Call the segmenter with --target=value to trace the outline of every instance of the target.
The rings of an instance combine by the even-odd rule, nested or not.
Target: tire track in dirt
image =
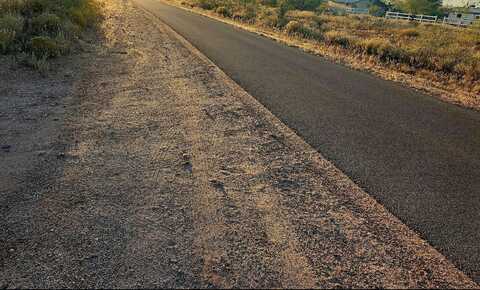
[[[210,95],[208,91],[192,89],[191,78],[183,80],[177,80],[176,91],[179,99],[186,96],[190,98],[189,104],[184,107],[186,111],[184,116],[186,129],[191,139],[193,174],[197,186],[196,199],[196,246],[203,259],[203,278],[208,285],[224,288],[237,287],[282,287],[281,274],[277,273],[277,269],[283,270],[282,265],[276,259],[272,252],[265,246],[269,244],[263,225],[252,219],[249,215],[258,216],[254,208],[247,208],[244,201],[237,196],[242,192],[236,192],[237,188],[232,188],[230,183],[225,180],[226,169],[222,171],[222,159],[225,153],[224,149],[232,145],[215,136],[219,127],[202,108],[205,108],[203,97]],[[256,272],[257,267],[262,267],[263,273]],[[262,279],[256,276],[267,276]],[[188,88],[183,90],[177,88]]]

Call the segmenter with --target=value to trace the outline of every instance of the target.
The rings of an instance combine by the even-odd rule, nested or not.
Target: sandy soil
[[[152,16],[137,8],[128,0],[102,0],[105,4],[104,38],[98,45],[69,60],[56,64],[57,72],[44,79],[31,72],[0,66],[0,108],[0,214],[0,287],[56,287],[327,287],[478,287],[473,282],[371,198],[228,78],[216,67],[181,38]]]

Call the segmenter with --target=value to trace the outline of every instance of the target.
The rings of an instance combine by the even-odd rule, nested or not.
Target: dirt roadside
[[[11,288],[114,287],[323,287],[406,287],[479,288],[435,250],[395,218],[229,79],[217,68],[166,26],[127,0],[103,0],[106,11],[104,44],[86,51],[77,58],[58,64],[58,72],[47,80],[26,71],[15,71],[5,66],[0,67],[1,87],[0,114],[0,207],[0,286]]]

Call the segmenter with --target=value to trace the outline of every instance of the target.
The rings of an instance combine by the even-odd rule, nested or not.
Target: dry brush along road
[[[104,37],[96,44],[87,45],[82,55],[54,63],[55,73],[44,79],[34,73],[5,66],[0,67],[1,88],[0,110],[0,286],[9,288],[84,287],[303,287],[434,287],[479,288],[471,279],[361,189],[234,82],[190,44],[152,15],[137,7],[129,0],[101,0],[105,5]]]

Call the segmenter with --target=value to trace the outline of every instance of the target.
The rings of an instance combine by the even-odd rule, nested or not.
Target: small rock
[[[8,152],[10,151],[8,150],[10,150],[12,146],[10,145],[2,145],[0,148],[5,151]]]
[[[16,249],[10,248],[9,251],[11,253],[13,253],[15,250]]]
[[[191,174],[192,172],[193,174],[193,167],[191,163],[189,162],[185,162],[183,165],[184,170]]]
[[[223,183],[217,180],[213,179],[211,181],[210,179],[210,184],[216,189],[221,192],[225,194],[226,193],[225,188]]]

